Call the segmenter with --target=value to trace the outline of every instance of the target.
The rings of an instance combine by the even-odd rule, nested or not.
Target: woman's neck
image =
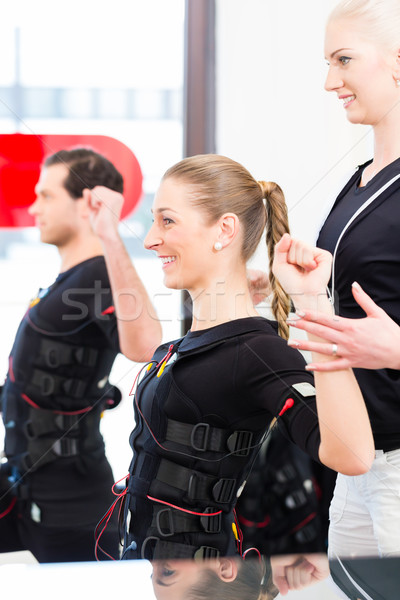
[[[400,114],[399,117],[390,119],[388,118],[386,122],[381,122],[374,126],[374,152],[373,165],[376,171],[377,172],[385,167],[400,157]]]
[[[215,282],[208,288],[203,290],[189,291],[193,302],[193,317],[191,331],[197,331],[209,328],[232,320],[254,316],[259,316],[253,305],[247,283],[247,279],[242,277],[233,281],[229,281],[225,278]]]

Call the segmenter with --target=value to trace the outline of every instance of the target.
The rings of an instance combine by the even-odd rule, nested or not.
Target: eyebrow
[[[349,48],[341,48],[337,50],[332,53],[331,52],[330,59],[331,59],[337,54],[344,51],[348,50],[352,50]]]
[[[177,214],[177,211],[171,208],[165,207],[160,208],[156,209],[155,213],[160,213],[165,211],[169,211],[173,212]],[[152,208],[151,211],[152,212],[154,212]]]

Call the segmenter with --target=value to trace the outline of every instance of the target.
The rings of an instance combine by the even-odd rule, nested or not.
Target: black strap
[[[95,367],[99,352],[97,349],[83,346],[76,346],[42,337],[36,364],[42,364],[49,368],[57,368],[62,365],[71,365],[78,364],[87,367]]]
[[[206,423],[188,424],[168,419],[167,424],[166,441],[172,441],[190,447],[199,452],[209,451],[220,452],[230,452],[237,456],[248,456],[252,443],[253,433],[249,431],[235,431],[231,433],[227,430],[219,428],[213,427]]]
[[[166,507],[161,508],[156,505],[153,510],[153,516],[150,530],[148,532],[149,535],[158,535],[162,537],[169,537],[181,533],[193,533],[197,532],[208,533],[220,533],[222,522],[221,513],[210,515],[206,513],[217,513],[216,509],[212,507],[207,508],[201,516],[184,512]]]
[[[103,448],[103,440],[99,428],[101,406],[97,406],[84,414],[73,415],[69,414],[58,414],[52,411],[41,409],[30,408],[29,418],[24,424],[23,430],[28,440],[27,450],[19,459],[19,468],[22,472],[33,471],[60,458],[71,458],[80,456],[83,451],[91,454],[96,453],[98,449]]]
[[[229,503],[233,500],[236,484],[236,479],[221,478],[213,477],[166,460],[162,458],[157,473],[156,480],[168,485],[184,491],[190,501],[205,501],[221,503]]]
[[[153,535],[144,540],[141,551],[141,557],[144,559],[180,559],[189,559],[204,560],[214,558],[218,558],[220,554],[219,549],[207,546],[195,546],[174,542],[162,541]]]
[[[57,396],[61,395],[76,399],[80,399],[84,397],[89,383],[86,381],[75,378],[67,378],[43,371],[39,369],[35,369],[32,376],[31,383],[36,388],[38,388],[39,394],[46,397],[53,395]]]

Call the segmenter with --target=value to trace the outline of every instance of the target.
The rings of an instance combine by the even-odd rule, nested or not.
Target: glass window
[[[164,170],[182,157],[182,109],[184,26],[184,0],[116,0],[112,2],[71,0],[65,5],[43,0],[38,3],[22,0],[9,6],[0,24],[0,50],[2,58],[0,73],[0,133],[61,134],[97,134],[115,137],[132,149],[140,163],[144,178],[144,195],[138,208],[121,226],[121,233],[162,319],[165,339],[172,339],[180,335],[180,292],[171,293],[163,287],[161,267],[155,257],[143,249],[143,239],[151,221],[150,209],[154,193]],[[53,281],[58,271],[58,254],[54,248],[41,244],[35,229],[0,230],[0,276],[3,283],[0,304],[0,377],[1,381],[7,370],[7,360],[16,330],[29,300],[40,287],[44,287]],[[108,454],[116,477],[124,476],[129,462],[128,436],[133,426],[132,402],[127,397],[138,367],[120,356],[115,363],[112,375],[113,382],[120,387],[125,397],[122,405],[102,421]]]

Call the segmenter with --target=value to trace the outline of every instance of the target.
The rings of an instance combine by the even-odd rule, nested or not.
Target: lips
[[[175,256],[161,256],[159,257],[161,261],[163,266],[167,265],[173,262],[175,262],[176,258]]]
[[[356,96],[354,95],[350,95],[346,96],[340,96],[340,98],[343,102],[343,106],[346,108],[349,104],[355,100]]]

